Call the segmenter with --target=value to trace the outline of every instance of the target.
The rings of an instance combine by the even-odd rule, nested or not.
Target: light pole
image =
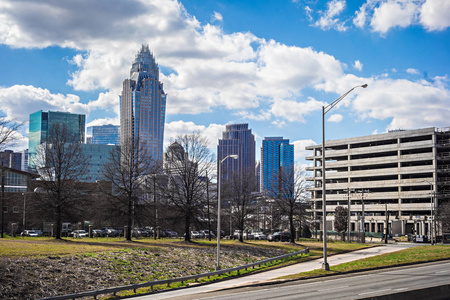
[[[323,224],[323,258],[324,260],[322,266],[322,270],[329,270],[329,265],[327,261],[327,246],[326,211],[326,187],[325,164],[325,115],[353,90],[358,87],[366,88],[368,85],[364,83],[363,85],[359,85],[352,88],[332,102],[326,106],[322,106],[322,194]]]
[[[238,159],[238,155],[228,155],[219,162],[218,171],[218,206],[217,227],[217,263],[216,270],[220,270],[220,248],[221,230],[220,226],[221,218],[221,167],[223,162],[228,158]]]
[[[430,203],[431,207],[430,216],[430,243],[432,246],[434,242],[433,233],[433,196],[433,184],[430,182],[426,180],[423,180],[420,182],[427,183],[430,185],[430,199],[431,197]]]

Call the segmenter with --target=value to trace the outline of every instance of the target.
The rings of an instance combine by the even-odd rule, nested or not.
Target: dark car
[[[270,241],[277,241],[286,242],[290,241],[291,237],[291,233],[288,231],[285,231],[281,232],[276,232],[273,234],[269,235],[267,239]]]
[[[104,237],[105,235],[105,231],[100,229],[93,229],[92,232],[92,236],[95,237]]]

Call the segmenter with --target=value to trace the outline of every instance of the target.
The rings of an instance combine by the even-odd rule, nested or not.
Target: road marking
[[[389,291],[393,289],[386,289],[384,290],[378,290],[370,292],[363,293],[357,294],[360,295],[365,295],[369,294],[378,293],[386,291]]]

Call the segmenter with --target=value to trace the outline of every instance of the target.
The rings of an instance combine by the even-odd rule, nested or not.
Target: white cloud
[[[81,103],[79,97],[75,95],[52,94],[49,90],[31,86],[19,85],[15,85],[7,88],[0,88],[0,105],[1,109],[6,115],[8,119],[22,122],[28,120],[30,114],[40,110],[47,111],[47,110],[56,111],[65,111],[73,113],[89,114],[90,108],[88,104]]]
[[[359,60],[356,60],[353,65],[354,68],[359,71],[362,71],[363,65]]]
[[[216,12],[214,12],[214,13],[211,19],[212,19],[212,22],[217,21],[223,22],[221,21],[223,21],[223,17],[220,13]]]
[[[411,26],[422,25],[427,31],[440,31],[444,30],[450,26],[450,2],[447,0],[367,0],[354,15],[353,24],[357,27],[364,28],[368,22],[373,31],[381,33],[383,35],[393,28],[405,28]]]
[[[423,80],[416,82],[405,80],[380,79],[376,80],[372,79],[368,80],[369,87],[357,95],[353,102],[353,107],[363,121],[369,118],[380,120],[389,120],[390,122],[387,129],[411,129],[429,127],[446,127],[450,118],[450,108],[447,103],[450,103],[450,91],[445,88],[448,78],[434,78],[433,83]]]
[[[330,116],[327,121],[329,122],[333,122],[338,123],[342,121],[343,120],[343,116],[340,114],[334,114]]]
[[[406,71],[407,73],[412,75],[416,75],[420,74],[419,70],[412,68],[408,68]]]
[[[427,30],[431,31],[435,30],[439,31],[444,30],[450,26],[450,1],[446,0],[427,0],[423,5],[420,10],[420,22]]]
[[[301,160],[305,160],[303,159],[307,156],[311,156],[313,155],[312,151],[306,150],[305,149],[306,145],[307,146],[317,145],[318,144],[314,141],[310,139],[308,140],[297,140],[292,142],[293,145],[294,143],[294,158],[296,161]]]
[[[180,135],[191,134],[195,132],[198,132],[208,139],[209,143],[209,148],[216,152],[217,148],[218,139],[222,137],[222,132],[225,131],[225,125],[213,124],[209,124],[209,126],[198,125],[192,122],[186,122],[179,120],[181,121],[176,121],[165,124],[165,132],[164,143],[165,147],[169,146],[171,141],[175,139]]]
[[[101,119],[97,119],[86,124],[86,127],[94,126],[111,125],[120,125],[120,119],[118,118],[99,118]]]
[[[320,110],[323,105],[326,105],[326,103],[320,102],[310,97],[309,100],[305,102],[297,102],[293,100],[276,99],[271,109],[272,114],[277,117],[282,117],[291,122],[298,122],[305,123],[305,116],[316,110]]]
[[[346,6],[346,0],[333,0],[327,3],[327,11],[323,12],[321,17],[313,25],[320,28],[323,30],[334,29],[340,31],[346,31],[347,27],[345,26],[345,22],[340,21],[340,19],[335,17],[340,15]]]

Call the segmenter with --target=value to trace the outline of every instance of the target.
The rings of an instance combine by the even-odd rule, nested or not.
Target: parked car
[[[21,236],[36,237],[38,236],[38,232],[37,234],[34,230],[24,230],[21,234]]]
[[[77,238],[84,238],[88,236],[88,233],[84,230],[76,230],[72,231],[69,235],[69,236]]]
[[[209,230],[202,230],[201,229],[200,234],[202,238],[207,238],[212,237],[210,238],[215,238],[215,234],[213,232],[209,232]]]
[[[93,229],[92,232],[92,236],[95,237],[105,237],[105,235],[106,235],[104,230],[98,229]]]
[[[174,231],[170,230],[164,230],[165,237],[173,238],[178,237],[178,233]]]
[[[197,231],[191,231],[191,238],[201,238],[201,234]]]
[[[242,235],[242,231],[240,230],[235,230],[233,236],[234,239],[240,239],[238,238]]]
[[[34,228],[31,230],[35,231],[38,236],[43,236],[43,231],[39,229],[34,229]]]
[[[291,237],[291,233],[288,231],[281,231],[283,232],[278,231],[280,232],[276,232],[273,234],[269,235],[267,239],[270,241],[277,241],[286,242],[290,241]]]
[[[255,232],[254,234],[253,232],[254,239],[257,240],[264,240],[266,239],[266,235],[265,235],[261,232]]]
[[[104,228],[103,231],[105,232],[105,236],[108,237],[116,237],[120,234],[119,233],[116,229],[110,228]]]

